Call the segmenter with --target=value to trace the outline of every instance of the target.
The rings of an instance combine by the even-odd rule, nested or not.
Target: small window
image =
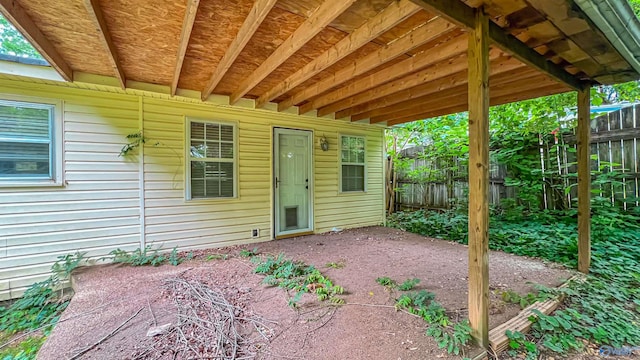
[[[232,198],[236,196],[236,128],[233,124],[193,120],[189,120],[188,125],[188,140],[190,144],[188,158],[188,174],[187,199],[222,198]]]
[[[36,184],[60,182],[59,176],[56,178],[61,166],[61,161],[57,161],[60,156],[61,149],[57,148],[56,138],[55,134],[59,125],[56,121],[56,105],[48,104],[4,100],[0,100],[0,185],[15,184]]]
[[[365,191],[365,138],[357,136],[341,136],[341,192],[352,192]]]

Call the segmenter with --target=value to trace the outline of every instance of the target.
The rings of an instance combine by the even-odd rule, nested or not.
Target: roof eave
[[[634,13],[627,1],[613,0],[574,0],[575,2],[594,24],[598,27],[613,46],[635,71],[633,78],[637,79],[640,78],[640,22]],[[610,74],[609,76],[605,76],[598,80],[603,83],[615,83],[629,80],[629,73],[622,76],[616,76],[616,74]]]

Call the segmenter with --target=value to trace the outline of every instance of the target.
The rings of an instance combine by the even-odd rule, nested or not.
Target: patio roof
[[[199,0],[173,1],[80,0],[57,2],[38,0],[0,0],[0,10],[30,41],[65,80],[72,81],[82,73],[113,77],[123,89],[131,81],[162,85],[172,95],[184,90],[196,90],[204,101],[212,94],[227,96],[232,106],[242,98],[254,99],[257,109],[275,101],[280,112],[297,105],[300,113],[313,113],[389,125],[467,110],[467,64],[468,29],[472,27],[475,8],[482,7],[490,18],[491,105],[499,104],[579,89],[587,85],[615,83],[639,78],[637,59],[637,19],[631,17],[632,25],[621,30],[601,6],[609,1],[497,0]],[[618,5],[616,11],[633,15],[628,4]]]

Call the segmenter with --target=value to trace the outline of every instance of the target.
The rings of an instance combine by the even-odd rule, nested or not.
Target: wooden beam
[[[489,306],[488,230],[489,222],[489,105],[489,20],[482,10],[475,12],[474,28],[469,33],[468,57],[469,63],[468,99],[469,107],[469,209],[468,236],[469,268],[468,282],[469,290],[469,318],[473,336],[481,347],[487,348],[489,344],[488,336],[489,332],[488,322]]]
[[[382,11],[370,19],[321,55],[290,76],[285,80],[266,92],[256,100],[256,107],[260,108],[266,103],[282,95],[316,75],[357,50],[390,29],[423,9],[408,0],[401,0],[398,2],[393,2]]]
[[[393,120],[399,118],[403,118],[418,114],[434,109],[445,106],[463,105],[468,105],[468,86],[460,86],[457,93],[451,93],[451,89],[442,91],[436,96],[427,95],[423,98],[414,100],[413,105],[403,108],[398,108],[396,111],[371,117],[369,122],[376,123]],[[529,75],[523,74],[523,79],[500,79],[496,80],[492,79],[490,89],[493,98],[500,98],[508,96],[514,97],[514,95],[524,93],[530,93],[532,87],[531,83],[536,83],[536,87],[555,86],[559,85],[556,81],[532,69],[535,73]],[[418,101],[423,99],[427,100],[423,102]]]
[[[218,64],[207,84],[203,90],[201,95],[202,101],[206,100],[216,87],[230,68],[252,37],[260,25],[277,2],[277,0],[256,0],[246,19],[223,57]]]
[[[200,0],[187,0],[187,5],[185,10],[185,14],[182,25],[182,28],[179,41],[178,49],[171,88],[171,96],[175,95],[183,65],[184,59],[194,24]]]
[[[295,30],[264,62],[251,74],[243,81],[235,92],[230,95],[230,104],[234,104],[268,76],[322,30],[358,0],[325,0],[309,17],[306,21]]]
[[[491,106],[499,105],[533,98],[557,94],[570,91],[570,88],[563,84],[555,83],[556,84],[533,88],[529,90],[500,97],[493,97],[490,102]],[[423,113],[407,117],[390,120],[386,122],[388,126],[396,125],[418,120],[433,118],[435,117],[467,111],[469,106],[465,102],[452,105],[452,104],[430,110]]]
[[[437,18],[424,25],[417,28],[395,41],[333,73],[325,78],[298,92],[278,104],[278,111],[283,111],[304,101],[319,95],[327,91],[375,68],[401,56],[438,37],[455,29],[454,25],[442,19]]]
[[[462,98],[467,98],[467,94],[468,87],[465,80],[463,84],[436,91],[438,93],[427,94],[423,96],[400,102],[390,106],[379,108],[375,110],[353,116],[350,121],[358,121],[370,118],[372,123],[382,122],[388,120],[379,120],[381,116],[389,115],[395,118],[409,116],[413,113],[421,113],[429,109],[444,103],[451,104]],[[516,72],[500,76],[491,77],[491,86],[490,90],[493,95],[499,96],[517,92],[523,88],[529,89],[531,82],[541,80],[547,77],[534,69],[521,65],[517,73],[518,77],[511,76]],[[494,94],[494,89],[500,90]]]
[[[578,104],[577,145],[578,181],[578,270],[586,274],[589,272],[590,262],[590,205],[591,185],[590,162],[590,88],[588,87],[578,93],[577,99]]]
[[[512,54],[522,62],[543,72],[574,89],[579,90],[586,86],[581,81],[567,72],[561,67],[554,64],[538,53],[504,30],[494,23],[490,22],[488,31],[492,42],[503,50]],[[473,29],[475,14],[477,10],[468,6],[461,1],[439,0],[411,0],[415,3],[422,6],[429,11],[435,12],[445,17],[451,21],[459,25],[469,29]]]
[[[438,46],[433,52],[429,51],[422,52],[367,76],[357,79],[338,89],[319,96],[306,103],[300,107],[300,113],[303,114],[315,109],[329,105],[347,97],[353,96],[364,91],[371,89],[388,82],[407,75],[462,53],[466,50],[466,43],[465,34]],[[440,34],[433,34],[434,38]],[[325,115],[318,114],[320,117]]]
[[[65,81],[73,81],[73,70],[58,52],[55,47],[40,30],[19,3],[14,0],[0,0],[0,11],[4,17],[16,27],[16,28],[42,56],[60,75]]]
[[[356,95],[319,109],[317,113],[336,112],[336,118],[341,118],[352,115],[352,120],[359,120],[373,116],[366,113],[404,101],[418,98],[429,94],[433,94],[451,87],[467,84],[467,59],[465,55],[446,63],[442,62],[422,71],[385,84],[377,88]],[[521,68],[523,64],[509,56],[503,56],[500,51],[491,51],[490,58],[492,62],[492,75],[497,75],[510,70]]]
[[[99,39],[107,53],[107,57],[113,70],[114,74],[118,80],[122,89],[126,88],[126,79],[123,71],[119,63],[118,54],[111,37],[98,0],[84,0],[84,4],[98,34]]]

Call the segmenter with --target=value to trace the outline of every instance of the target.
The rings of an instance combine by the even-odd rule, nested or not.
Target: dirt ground
[[[393,309],[395,294],[376,283],[375,279],[384,276],[400,281],[410,278],[421,279],[417,289],[425,289],[436,294],[436,299],[450,312],[465,318],[467,301],[467,246],[382,227],[370,227],[320,235],[313,235],[246,246],[215,249],[195,252],[195,258],[176,267],[168,265],[157,267],[98,266],[85,268],[75,275],[77,293],[38,355],[41,360],[69,358],[91,345],[100,343],[78,359],[114,359],[159,358],[148,351],[157,338],[147,336],[147,330],[153,326],[176,322],[176,309],[163,284],[167,279],[179,277],[203,282],[222,291],[247,312],[265,320],[265,335],[257,351],[258,359],[456,359],[439,349],[433,339],[425,335],[426,324],[422,320]],[[298,309],[288,306],[289,297],[284,290],[263,285],[261,276],[253,273],[254,264],[238,255],[240,250],[255,248],[262,255],[283,253],[288,257],[313,265],[346,290],[345,305],[337,307],[321,303],[310,296],[303,299]],[[556,286],[571,276],[571,272],[539,261],[497,252],[490,252],[490,283],[492,307],[490,327],[498,325],[519,313],[519,307],[501,302],[500,292],[508,289],[524,294],[533,290],[532,283]],[[228,259],[206,260],[209,254],[229,254]],[[345,264],[340,268],[327,267],[328,263]],[[133,318],[118,330],[113,331],[135,314]],[[467,355],[473,355],[479,349],[471,349]]]

